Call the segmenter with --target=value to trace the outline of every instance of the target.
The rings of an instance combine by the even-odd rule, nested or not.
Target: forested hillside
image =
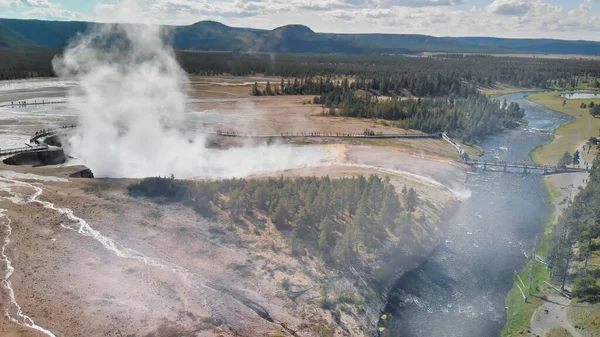
[[[563,216],[559,219],[557,227],[554,232],[554,240],[547,258],[552,270],[552,277],[564,287],[570,277],[576,277],[576,284],[574,290],[574,295],[584,300],[592,302],[600,302],[600,270],[597,259],[600,248],[600,159],[594,162],[593,170],[586,187],[579,192]]]
[[[379,54],[432,52],[473,53],[536,53],[597,55],[600,50],[600,43],[593,41],[574,41],[543,39],[512,39],[481,37],[439,37],[415,34],[346,34],[316,33],[306,26],[288,25],[269,30],[235,27],[231,27],[215,21],[201,21],[187,26],[165,26],[177,50],[283,53],[311,53]],[[10,47],[32,46],[58,48],[64,48],[72,37],[97,24],[92,22],[76,22],[6,19],[0,19],[0,47],[7,44],[2,42],[10,41]]]
[[[342,179],[316,178],[250,180],[236,179],[211,182],[185,181],[168,178],[146,178],[130,186],[129,191],[131,195],[162,198],[170,202],[183,202],[205,216],[211,216],[216,208],[225,211],[233,222],[264,216],[269,217],[275,227],[287,236],[292,254],[302,254],[306,251],[322,257],[326,262],[341,267],[359,264],[369,254],[374,254],[384,261],[393,250],[389,249],[390,244],[397,245],[423,239],[427,233],[414,232],[414,228],[426,228],[434,221],[428,211],[432,207],[424,204],[413,189],[404,188],[399,196],[389,179],[371,175],[368,179],[362,176]],[[411,226],[417,222],[420,226]]]
[[[52,69],[51,62],[54,56],[60,52],[60,50],[45,48],[27,48],[16,50],[11,50],[0,48],[0,80],[18,79],[40,77],[52,77],[56,75]]]

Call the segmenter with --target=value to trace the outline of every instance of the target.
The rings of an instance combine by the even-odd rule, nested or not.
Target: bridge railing
[[[14,102],[7,103],[7,102],[0,104],[0,107],[25,107],[31,105],[39,105],[60,104],[65,104],[68,102],[66,101],[47,101],[49,102],[43,101],[40,102],[36,101],[32,102],[22,101],[12,101]]]
[[[485,161],[469,160],[465,160],[464,163],[471,166],[483,166],[485,170],[488,167],[512,168],[528,170],[542,170],[546,173],[553,172],[559,173],[560,172],[589,172],[590,170],[587,166],[586,168],[559,166],[545,165],[541,165],[533,163],[522,163],[499,161]]]
[[[408,138],[406,139],[415,138],[440,138],[440,134],[386,134],[364,133],[335,133],[313,132],[299,132],[293,133],[289,132],[285,132],[277,134],[263,135],[253,135],[243,134],[231,131],[221,131],[219,130],[210,134],[215,135],[229,137],[252,138],[311,138],[309,137],[318,138]]]
[[[45,145],[41,145],[29,147],[12,148],[8,149],[0,149],[0,156],[2,156],[21,153],[28,152],[33,152],[37,151],[46,150],[48,147],[48,145],[44,144]]]
[[[62,131],[69,129],[73,129],[77,127],[77,125],[71,125],[67,126],[61,126],[60,128],[50,129],[43,129],[36,132],[29,140],[30,143],[35,143],[40,138],[50,136]]]

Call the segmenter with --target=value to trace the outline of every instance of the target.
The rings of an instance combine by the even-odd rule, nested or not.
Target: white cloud
[[[22,15],[29,18],[33,18],[53,20],[80,20],[84,19],[83,15],[77,12],[72,11],[64,8],[59,4],[54,3],[48,0],[22,0],[22,1],[26,7],[33,7],[33,9],[27,10],[22,13]]]
[[[423,7],[446,6],[452,6],[460,4],[464,1],[462,0],[381,0],[380,3],[385,6],[390,6],[390,7],[394,6],[411,7]]]
[[[48,0],[23,0],[26,5],[33,7],[37,7],[56,8],[60,8],[60,5],[56,4],[53,3]]]
[[[0,0],[0,7],[10,7],[8,8],[22,7],[23,5],[24,4],[20,1],[22,0]]]
[[[521,15],[525,14],[531,10],[532,6],[532,0],[494,0],[487,8],[491,13],[505,15]]]
[[[34,18],[54,20],[80,20],[84,17],[79,13],[58,7],[39,7],[25,12],[22,14],[27,17]]]

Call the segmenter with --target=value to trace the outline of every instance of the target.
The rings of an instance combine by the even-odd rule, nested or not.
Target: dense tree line
[[[548,261],[552,271],[552,277],[564,286],[574,270],[576,271],[576,279],[574,291],[574,295],[585,300],[595,302],[600,301],[600,269],[589,262],[593,255],[600,248],[600,161],[596,159],[587,186],[581,190],[560,219],[554,232],[554,237],[548,257]],[[581,268],[574,268],[576,261],[580,264]]]
[[[211,75],[225,74],[242,75],[262,74],[293,78],[322,76],[329,77],[349,76],[363,79],[382,78],[398,78],[405,75],[412,80],[426,78],[434,82],[438,77],[450,82],[459,81],[480,86],[493,86],[499,83],[517,86],[546,88],[555,86],[564,87],[573,87],[584,82],[599,87],[600,69],[598,61],[581,59],[555,59],[503,57],[476,55],[440,55],[429,57],[412,57],[397,55],[331,55],[255,54],[180,52],[178,55],[185,70],[192,74]]]
[[[343,265],[355,261],[360,251],[377,253],[387,239],[389,231],[400,231],[400,224],[408,224],[412,221],[426,221],[425,216],[413,217],[421,202],[417,193],[412,189],[403,188],[400,199],[388,178],[383,179],[372,174],[368,179],[362,176],[352,178],[332,179],[328,177],[318,178],[277,179],[253,180],[236,179],[203,182],[178,180],[171,178],[150,178],[144,179],[130,186],[129,191],[131,195],[166,198],[171,201],[182,201],[195,208],[203,215],[209,215],[213,206],[227,211],[231,220],[236,221],[243,217],[251,217],[257,213],[267,215],[278,229],[289,234],[289,242],[292,253],[298,253],[302,247],[317,252],[328,262]]]
[[[12,50],[4,48],[0,48],[0,80],[5,80],[29,78],[40,77],[51,77],[55,76],[52,67],[51,62],[53,58],[59,51],[54,49],[38,48]]]
[[[399,121],[396,125],[400,127],[421,130],[427,133],[446,132],[466,142],[477,142],[489,134],[517,126],[519,121],[524,117],[524,110],[520,108],[518,104],[492,100],[484,95],[474,94],[466,98],[456,98],[448,96],[418,99],[403,99],[396,97],[385,99],[369,94],[348,91],[344,92],[324,94],[315,99],[315,103],[320,103],[329,108],[328,113],[337,115],[364,118],[379,118],[388,120]]]
[[[268,95],[287,95],[308,94],[319,95],[333,93],[339,94],[354,90],[363,90],[377,95],[396,96],[411,96],[426,97],[452,95],[452,96],[465,97],[478,93],[477,87],[462,81],[457,78],[443,77],[439,74],[432,78],[424,76],[418,77],[413,74],[396,74],[392,76],[373,76],[369,78],[363,78],[336,80],[331,78],[317,77],[304,77],[285,80],[283,78],[280,83],[274,85],[268,81],[264,90],[260,90],[256,82],[250,93],[255,96]]]
[[[319,76],[331,77],[348,76],[368,82],[379,90],[399,91],[401,87],[412,90],[420,96],[431,95],[426,92],[436,92],[435,83],[443,83],[443,87],[449,88],[457,83],[481,86],[493,86],[499,83],[525,87],[572,87],[584,82],[599,87],[600,69],[598,61],[581,59],[567,59],[519,58],[476,55],[439,55],[428,57],[412,57],[397,55],[309,55],[287,54],[252,54],[225,52],[202,52],[180,51],[176,54],[181,65],[189,74],[210,75],[230,74],[235,75],[245,75],[262,74],[293,78],[305,78]],[[34,74],[42,76],[53,76],[51,60],[60,50],[47,48],[19,49],[0,48],[0,76],[5,79],[30,77]]]

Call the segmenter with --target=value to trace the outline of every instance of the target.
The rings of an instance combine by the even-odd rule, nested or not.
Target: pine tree
[[[379,213],[378,219],[381,224],[385,226],[385,225],[390,226],[394,224],[394,220],[398,217],[401,211],[401,207],[400,202],[394,188],[392,184],[388,184],[385,189],[384,196],[383,205]]]
[[[266,188],[263,184],[261,184],[254,190],[253,197],[253,203],[256,208],[264,210],[266,208],[266,204],[268,199],[268,192]]]
[[[557,165],[557,166],[561,167],[565,167],[572,164],[573,158],[571,154],[567,152],[565,152],[559,161]]]
[[[354,234],[351,226],[347,226],[344,234],[341,239],[337,243],[334,252],[335,256],[339,259],[342,264],[349,264],[353,258],[354,252]]]
[[[290,251],[291,255],[296,255],[296,254],[298,250],[298,239],[299,235],[298,232],[298,228],[295,228],[290,235],[288,242],[290,247]]]
[[[329,260],[330,252],[329,241],[332,234],[333,229],[335,225],[335,222],[332,217],[328,216],[326,219],[321,222],[320,227],[320,232],[318,245],[320,254],[325,260]]]
[[[273,223],[277,226],[275,227],[280,227],[284,225],[288,219],[289,218],[289,214],[288,210],[287,203],[283,201],[280,201],[277,206],[275,210],[275,212],[273,216]]]
[[[573,155],[572,159],[572,163],[575,165],[579,165],[580,161],[580,153],[577,149]]]
[[[410,212],[414,212],[419,203],[418,196],[417,192],[412,188],[410,188],[407,193],[406,198],[406,209]]]
[[[255,96],[261,96],[261,93],[258,87],[258,83],[256,81],[252,88],[252,95]]]
[[[296,221],[297,225],[301,232],[301,234],[307,231],[312,224],[312,218],[309,208],[308,210],[308,206],[303,206],[305,207],[301,207],[298,213],[297,219]]]
[[[266,95],[273,96],[275,95],[270,85],[270,83],[271,82],[267,81],[265,91]]]

